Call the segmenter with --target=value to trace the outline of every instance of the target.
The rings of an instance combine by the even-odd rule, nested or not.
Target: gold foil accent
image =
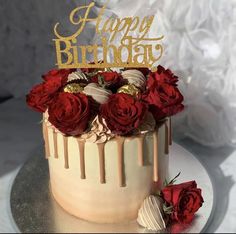
[[[72,84],[67,84],[64,89],[64,92],[71,93],[78,93],[83,91],[83,89],[79,84],[75,83],[70,83]]]
[[[129,85],[125,85],[120,88],[119,88],[117,92],[119,93],[123,93],[128,94],[132,96],[137,97],[140,92],[140,91],[136,86],[132,84],[127,84]]]

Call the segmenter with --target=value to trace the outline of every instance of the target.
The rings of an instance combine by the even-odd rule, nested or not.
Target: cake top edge
[[[103,69],[90,68],[78,69],[55,69],[42,76],[42,83],[34,86],[30,92],[26,97],[26,101],[30,108],[38,112],[44,113],[49,123],[56,129],[65,135],[70,136],[80,136],[87,139],[96,136],[102,141],[106,141],[115,136],[129,136],[136,135],[141,133],[153,131],[161,121],[176,114],[184,109],[183,100],[184,99],[177,86],[178,78],[171,70],[159,65],[154,72],[147,68]]]

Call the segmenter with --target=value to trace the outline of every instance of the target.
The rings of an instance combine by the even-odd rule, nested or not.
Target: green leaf
[[[176,182],[178,177],[180,176],[181,172],[180,172],[177,174],[178,175],[174,177],[169,183],[169,185],[172,185]]]
[[[169,183],[166,178],[164,182],[164,187],[168,186],[169,184]]]
[[[95,72],[87,73],[85,74],[90,78],[96,75],[97,73],[97,71],[93,71]]]
[[[173,206],[167,206],[167,205],[165,202],[163,205],[163,210],[165,214],[170,215],[173,211]]]
[[[169,183],[166,178],[163,184],[164,184],[164,187],[166,187],[170,185],[172,185],[176,182],[178,177],[180,176],[181,172],[179,172],[177,176],[175,176]]]
[[[104,77],[100,75],[98,75],[98,83],[101,87],[105,87],[106,84],[105,83]]]

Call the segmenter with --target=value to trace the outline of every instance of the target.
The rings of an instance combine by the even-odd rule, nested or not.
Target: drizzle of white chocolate
[[[160,199],[160,198],[157,197],[152,195],[145,199],[138,213],[138,215],[137,222],[142,226],[148,229],[148,230],[157,231],[163,230],[167,227],[166,226],[163,216],[164,218],[164,213],[162,207],[162,203]]]
[[[86,80],[87,82],[88,79],[84,73],[80,71],[75,71],[77,72],[74,72],[70,74],[69,74],[68,78],[68,82],[79,80]]]
[[[136,87],[142,89],[140,90],[144,90],[146,85],[146,79],[142,72],[138,71],[140,70],[133,69],[129,69],[131,70],[126,70],[121,73],[123,74],[121,74],[124,79],[128,80],[128,83],[131,84],[135,85]]]
[[[97,84],[95,83],[91,83],[89,84],[84,88],[83,93],[89,96],[92,96],[94,100],[96,100],[98,103],[102,104],[106,103],[109,97],[112,93],[112,92],[101,87]]]

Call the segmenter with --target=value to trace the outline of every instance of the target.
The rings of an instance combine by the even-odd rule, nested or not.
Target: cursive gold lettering
[[[107,3],[101,8],[97,17],[95,18],[90,17],[90,13],[96,3],[92,2],[85,6],[81,6],[74,9],[70,14],[69,19],[72,25],[77,26],[76,31],[70,35],[64,36],[59,33],[59,29],[60,23],[57,23],[54,28],[56,39],[54,39],[57,56],[57,64],[59,68],[83,68],[81,67],[94,68],[121,67],[146,67],[153,68],[157,62],[161,57],[163,53],[163,48],[160,42],[165,36],[161,36],[154,38],[149,38],[148,35],[154,20],[154,16],[146,16],[142,18],[137,16],[133,17],[125,17],[123,18],[113,17],[103,20],[103,16],[107,5]],[[89,45],[78,45],[78,36],[85,30],[86,24],[95,21],[96,33],[99,37],[100,44],[97,43]],[[98,57],[99,52],[102,52],[102,57],[103,63],[99,62]],[[94,62],[93,64],[87,63],[87,58]],[[133,36],[135,31],[137,36]],[[120,45],[116,42],[120,40]]]

